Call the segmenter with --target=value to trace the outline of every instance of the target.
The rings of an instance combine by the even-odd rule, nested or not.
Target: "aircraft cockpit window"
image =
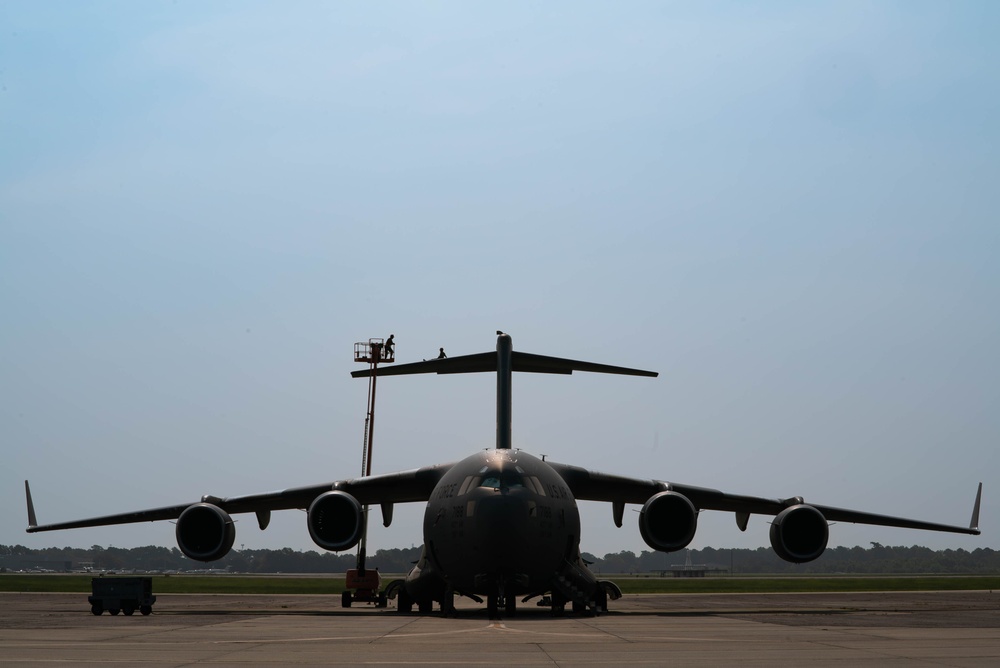
[[[531,479],[534,484],[536,492],[541,496],[547,496],[544,486],[538,477],[532,476]]]
[[[479,476],[467,476],[463,482],[459,490],[457,495],[461,496],[465,494],[469,491],[479,486],[480,478]]]
[[[502,473],[502,485],[509,488],[524,487],[523,476],[516,471],[510,470],[504,470]]]
[[[500,475],[496,472],[490,474],[483,477],[479,486],[488,488],[499,489],[501,485]]]
[[[531,477],[529,476],[524,476],[524,484],[526,488],[533,492],[537,494],[538,492]]]
[[[501,471],[493,470],[484,473],[481,479],[475,478],[470,485],[470,489],[475,486],[495,489],[524,487],[524,479],[521,474],[513,470],[508,470]]]

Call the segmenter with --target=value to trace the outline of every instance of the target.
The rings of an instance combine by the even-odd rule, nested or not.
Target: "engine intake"
[[[235,540],[235,526],[233,520],[225,511],[214,505],[202,502],[191,505],[182,512],[177,521],[175,534],[179,548],[190,559],[207,562],[222,559],[231,549]]]
[[[694,537],[697,526],[697,511],[689,499],[681,494],[671,491],[664,491],[656,494],[647,500],[640,512],[639,523],[641,536],[648,546],[655,550],[667,552],[680,550],[687,546]]]
[[[315,498],[308,510],[308,527],[311,538],[321,548],[331,551],[342,551],[352,548],[360,541],[363,528],[362,509],[358,501],[353,496],[342,491],[336,490],[327,492]]]
[[[826,549],[829,536],[829,525],[820,511],[811,506],[800,504],[787,508],[777,515],[770,527],[770,542],[776,554],[785,561],[796,563],[804,563],[817,559]]]

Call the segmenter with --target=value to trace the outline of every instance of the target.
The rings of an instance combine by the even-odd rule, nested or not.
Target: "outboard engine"
[[[812,506],[799,504],[787,508],[777,515],[771,524],[770,533],[770,542],[776,554],[785,561],[796,563],[805,563],[816,559],[826,550],[829,536],[829,526],[821,512]]]
[[[235,540],[235,525],[230,515],[218,507],[209,503],[202,502],[191,505],[182,512],[176,523],[176,537],[178,545],[183,554],[191,559],[206,562],[221,559],[231,550]]]
[[[341,551],[349,549],[357,545],[361,538],[363,529],[362,507],[354,497],[343,491],[335,490],[323,493],[314,499],[308,510],[308,530],[313,541],[321,548],[331,551]]]
[[[685,548],[694,537],[697,526],[697,511],[688,498],[676,492],[670,491],[662,491],[651,497],[644,505],[640,512],[639,523],[641,536],[648,546],[655,550],[667,552],[675,551]]]

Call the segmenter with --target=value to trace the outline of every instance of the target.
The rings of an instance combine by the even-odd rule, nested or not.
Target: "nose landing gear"
[[[487,608],[490,619],[497,619],[502,608],[504,617],[511,617],[515,616],[516,612],[517,599],[515,595],[506,593],[502,580],[498,585],[498,589],[497,593],[488,595],[487,600]]]

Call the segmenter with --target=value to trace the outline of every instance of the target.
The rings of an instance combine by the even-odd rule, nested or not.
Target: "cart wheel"
[[[132,616],[135,612],[135,608],[131,607],[124,607],[123,610],[124,615],[128,616]]]
[[[116,608],[112,608],[108,610],[111,615],[115,616],[119,614],[120,610]]]
[[[142,615],[146,616],[150,614],[151,614],[152,610],[151,606],[147,605],[142,605],[139,609]]]
[[[91,610],[92,614],[96,616],[100,616],[103,612],[103,608],[100,604],[96,604],[92,605]]]
[[[343,591],[342,594],[342,601],[341,603],[343,608],[350,608],[352,603],[352,593],[349,591]]]

